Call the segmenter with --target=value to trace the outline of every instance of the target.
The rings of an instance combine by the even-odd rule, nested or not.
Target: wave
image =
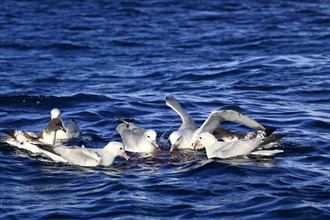
[[[83,50],[90,49],[90,47],[88,46],[75,44],[73,43],[52,43],[54,44],[50,44],[42,46],[42,49],[55,49],[63,51],[72,51]]]

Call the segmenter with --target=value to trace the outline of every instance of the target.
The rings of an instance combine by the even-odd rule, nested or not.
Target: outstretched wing
[[[65,128],[66,128],[68,136],[71,138],[76,137],[78,137],[80,132],[79,125],[77,121],[73,119],[71,121],[67,123]]]
[[[233,110],[216,110],[218,111],[213,111],[208,117],[206,121],[204,122],[200,128],[199,127],[200,132],[210,132],[212,133],[219,125],[221,123],[224,121],[229,121],[238,123],[255,130],[265,130],[265,128],[259,123],[253,119],[245,115]]]
[[[179,130],[187,128],[190,128],[195,129],[196,127],[196,125],[194,121],[186,111],[182,108],[180,104],[175,98],[171,96],[167,96],[166,99],[166,104],[171,108],[181,117],[182,121],[182,125],[181,125]]]

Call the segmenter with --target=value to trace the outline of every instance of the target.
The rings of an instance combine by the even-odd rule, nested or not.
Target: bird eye
[[[199,139],[202,139],[202,137],[199,137]]]
[[[123,150],[122,146],[120,149],[121,150]]]
[[[151,138],[149,137],[151,136],[147,135],[148,138]]]

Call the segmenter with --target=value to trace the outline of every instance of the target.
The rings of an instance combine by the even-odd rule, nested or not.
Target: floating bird
[[[82,166],[91,167],[102,165],[103,166],[107,166],[111,165],[116,157],[120,156],[128,160],[129,158],[125,152],[125,149],[123,144],[119,142],[109,142],[105,147],[98,149],[85,148],[84,146],[80,147],[57,146],[50,148],[46,145],[40,145],[39,147],[44,150],[47,151],[62,158],[70,164]],[[57,158],[50,157],[56,161]]]
[[[199,134],[198,139],[195,141],[194,146],[195,149],[199,149],[201,146],[205,146],[207,157],[210,158],[227,158],[246,155],[250,154],[270,156],[284,151],[280,150],[272,150],[274,151],[269,150],[263,151],[261,150],[255,151],[270,143],[276,141],[280,139],[285,135],[281,134],[273,134],[267,137],[250,139],[244,140],[245,139],[230,142],[226,142],[218,141],[215,136],[207,132],[202,132],[204,133]]]
[[[63,125],[61,120],[57,118],[53,118],[55,119],[51,119],[46,128],[41,131],[41,132],[37,133],[25,131],[15,130],[4,130],[2,131],[10,136],[8,137],[3,137],[1,138],[5,141],[13,141],[12,145],[19,144],[19,145],[28,142],[32,143],[35,142],[39,142],[51,145],[54,145],[57,133],[57,131],[61,130],[65,132],[66,131]]]
[[[166,99],[166,104],[174,110],[181,117],[182,121],[180,128],[176,131],[172,132],[169,138],[171,144],[170,153],[176,148],[181,149],[186,148],[193,149],[193,144],[197,139],[200,133],[204,132],[208,132],[213,133],[215,130],[221,138],[225,141],[244,138],[249,138],[262,137],[263,133],[266,136],[271,134],[275,129],[268,130],[259,123],[253,119],[236,111],[232,110],[218,110],[211,112],[211,113],[202,125],[201,127],[197,128],[196,124],[187,112],[183,109],[178,101],[174,97],[168,96]],[[227,121],[236,122],[258,131],[257,133],[236,134],[227,130],[223,128],[217,128],[223,121]]]
[[[50,111],[51,116],[51,119],[56,118],[60,119],[62,122],[66,131],[67,132],[65,132],[61,130],[58,131],[56,136],[56,140],[65,140],[78,137],[80,133],[79,125],[78,125],[77,121],[73,120],[73,119],[69,122],[66,125],[63,121],[60,114],[61,114],[60,110],[56,108],[55,108]]]
[[[45,145],[53,147],[55,143],[56,135],[57,131],[61,130],[65,131],[61,120],[57,118],[53,118],[55,119],[51,119],[46,128],[39,133],[35,133],[26,131],[14,130],[3,130],[3,132],[10,136],[2,136],[1,139],[11,145],[28,151],[35,154],[43,154],[49,157],[53,157],[55,161],[66,162],[66,161],[50,152],[39,148],[39,145]]]
[[[122,123],[117,126],[116,129],[117,131],[120,135],[122,139],[122,142],[125,146],[126,151],[142,153],[151,153],[159,149],[159,148],[156,142],[157,133],[153,130],[147,130],[141,127],[136,126],[133,122],[128,122],[119,117],[114,117],[118,120],[122,122]]]

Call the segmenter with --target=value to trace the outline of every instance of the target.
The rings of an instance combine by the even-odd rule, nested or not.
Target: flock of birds
[[[121,137],[122,142],[110,142],[104,147],[98,149],[74,146],[69,146],[63,145],[62,141],[79,137],[80,131],[78,123],[73,120],[65,125],[60,114],[60,110],[55,108],[51,112],[51,119],[46,128],[38,133],[16,130],[2,130],[8,136],[1,136],[0,138],[7,143],[18,148],[26,150],[31,153],[45,156],[56,162],[60,162],[89,167],[102,165],[103,166],[110,166],[118,155],[129,161],[126,151],[130,152],[145,153],[149,154],[160,150],[156,141],[157,135],[156,130],[148,130],[138,126],[121,118],[117,117],[115,118],[122,122],[115,128]],[[208,158],[227,158],[251,154],[265,156],[271,156],[284,151],[277,149],[270,149],[275,147],[278,140],[285,136],[282,134],[273,134],[274,128],[266,128],[253,119],[234,110],[217,110],[212,112],[199,128],[192,118],[181,106],[181,105],[174,97],[168,96],[165,103],[176,112],[181,117],[182,123],[178,130],[171,133],[169,139],[171,144],[170,151],[171,154],[174,150],[187,149],[191,149],[198,150],[204,147]],[[218,126],[224,121],[229,121],[241,124],[254,130],[253,132],[241,133],[235,133]]]

